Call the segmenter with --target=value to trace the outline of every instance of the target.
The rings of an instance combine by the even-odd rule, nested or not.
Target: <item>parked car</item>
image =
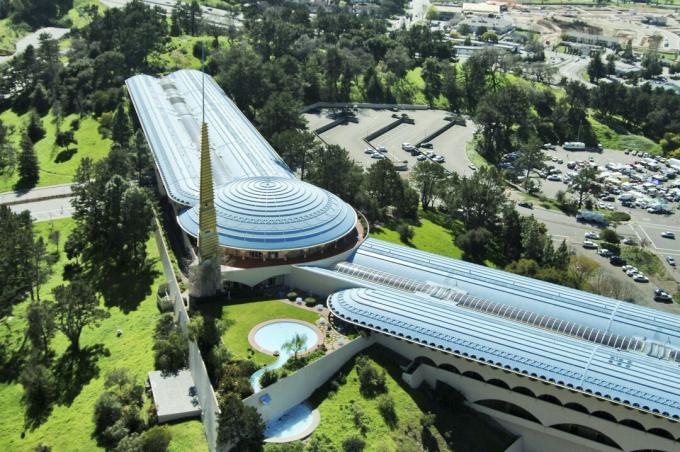
[[[625,245],[636,245],[636,243],[634,239],[630,238],[624,238],[622,242]]]
[[[615,256],[611,256],[609,260],[610,264],[616,266],[622,266],[626,264],[626,261],[622,258],[619,256],[613,255]]]
[[[671,239],[675,239],[675,235],[674,232],[669,231],[665,231],[661,233],[661,237]]]
[[[432,143],[426,142],[425,143],[421,143],[419,147],[421,147],[427,149],[432,149],[433,147]]]
[[[673,301],[671,295],[664,291],[662,291],[658,293],[655,293],[654,298],[655,301],[660,302],[669,303]]]
[[[387,152],[387,150],[385,146],[383,145],[381,145],[377,147],[378,152],[385,153]]]
[[[533,209],[533,203],[526,201],[522,201],[518,203],[518,206],[530,209]]]
[[[605,248],[600,248],[598,251],[598,255],[602,256],[600,257],[605,257],[607,258],[613,256],[613,252]]]
[[[551,181],[555,181],[557,182],[561,181],[561,177],[559,175],[555,174],[550,174],[547,178],[547,180]]]
[[[385,156],[379,153],[373,153],[372,155],[371,153],[371,158],[380,160],[385,159]]]
[[[633,276],[633,280],[636,282],[644,283],[648,283],[649,281],[649,280],[644,274],[640,273],[637,274]]]
[[[477,169],[477,167],[473,164],[471,164],[467,166],[473,171],[476,171]]]
[[[445,162],[445,158],[443,156],[439,155],[433,158],[433,159],[435,162],[440,163],[440,164]]]
[[[597,249],[598,245],[595,243],[589,240],[584,240],[582,246],[587,249]]]
[[[590,239],[595,239],[595,240],[599,239],[599,234],[596,233],[591,231],[589,231],[584,234],[585,238]]]
[[[425,155],[421,154],[416,157],[416,158],[418,161],[422,161],[427,160],[427,157]]]
[[[675,257],[670,256],[666,256],[666,260],[669,265],[674,267],[676,266],[676,262],[674,258]]]

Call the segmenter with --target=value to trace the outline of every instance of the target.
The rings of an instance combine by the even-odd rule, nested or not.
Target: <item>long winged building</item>
[[[328,307],[336,319],[369,331],[374,339],[412,361],[402,376],[411,385],[447,383],[462,392],[470,404],[523,438],[524,451],[680,450],[680,317],[647,308],[368,238],[368,229],[360,214],[333,194],[299,180],[241,112],[210,77],[205,76],[205,121],[208,125],[222,284],[231,285],[285,284],[328,296]],[[128,90],[155,159],[159,185],[174,206],[179,226],[186,234],[188,246],[194,247],[199,236],[200,149],[202,114],[202,72],[183,69],[160,79],[140,74],[127,81]]]

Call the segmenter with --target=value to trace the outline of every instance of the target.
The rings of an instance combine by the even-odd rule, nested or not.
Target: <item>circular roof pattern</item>
[[[357,216],[353,208],[333,194],[308,183],[297,180],[277,177],[253,177],[235,180],[215,189],[215,207],[217,215],[217,229],[220,245],[227,248],[263,251],[291,250],[315,247],[340,239],[355,227]],[[198,205],[179,213],[179,225],[188,233],[194,237],[198,236]]]

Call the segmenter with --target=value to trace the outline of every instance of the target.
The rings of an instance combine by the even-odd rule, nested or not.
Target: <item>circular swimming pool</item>
[[[310,324],[301,321],[285,320],[278,320],[263,325],[256,329],[252,336],[252,340],[259,350],[266,353],[273,354],[277,352],[282,355],[286,353],[282,349],[284,344],[296,335],[301,335],[304,339],[304,347],[301,352],[307,351],[315,346],[319,340],[319,335],[318,330]],[[294,352],[288,352],[291,356]]]
[[[249,341],[253,347],[259,351],[270,354],[274,354],[278,353],[278,357],[275,362],[260,369],[253,374],[250,379],[254,392],[258,393],[261,389],[259,380],[264,372],[282,367],[294,352],[283,350],[283,345],[297,334],[301,335],[304,339],[304,345],[298,353],[303,353],[323,343],[323,334],[314,326],[306,322],[295,320],[282,319],[268,322],[255,326],[249,335]]]

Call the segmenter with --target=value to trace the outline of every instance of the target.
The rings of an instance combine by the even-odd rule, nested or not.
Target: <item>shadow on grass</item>
[[[77,152],[77,148],[72,148],[74,149],[69,149],[63,150],[57,154],[54,160],[55,163],[63,163],[69,161]]]
[[[99,369],[97,362],[100,356],[109,356],[109,351],[101,344],[96,344],[76,351],[69,348],[56,362],[54,368],[54,374],[57,388],[56,403],[69,406],[81,391],[83,386],[89,383],[90,380],[99,376]]]
[[[147,259],[141,267],[131,266],[126,268],[110,269],[105,270],[97,282],[98,288],[104,299],[106,307],[118,307],[126,314],[137,309],[142,301],[152,293],[152,285],[160,273],[155,269],[156,259]]]

